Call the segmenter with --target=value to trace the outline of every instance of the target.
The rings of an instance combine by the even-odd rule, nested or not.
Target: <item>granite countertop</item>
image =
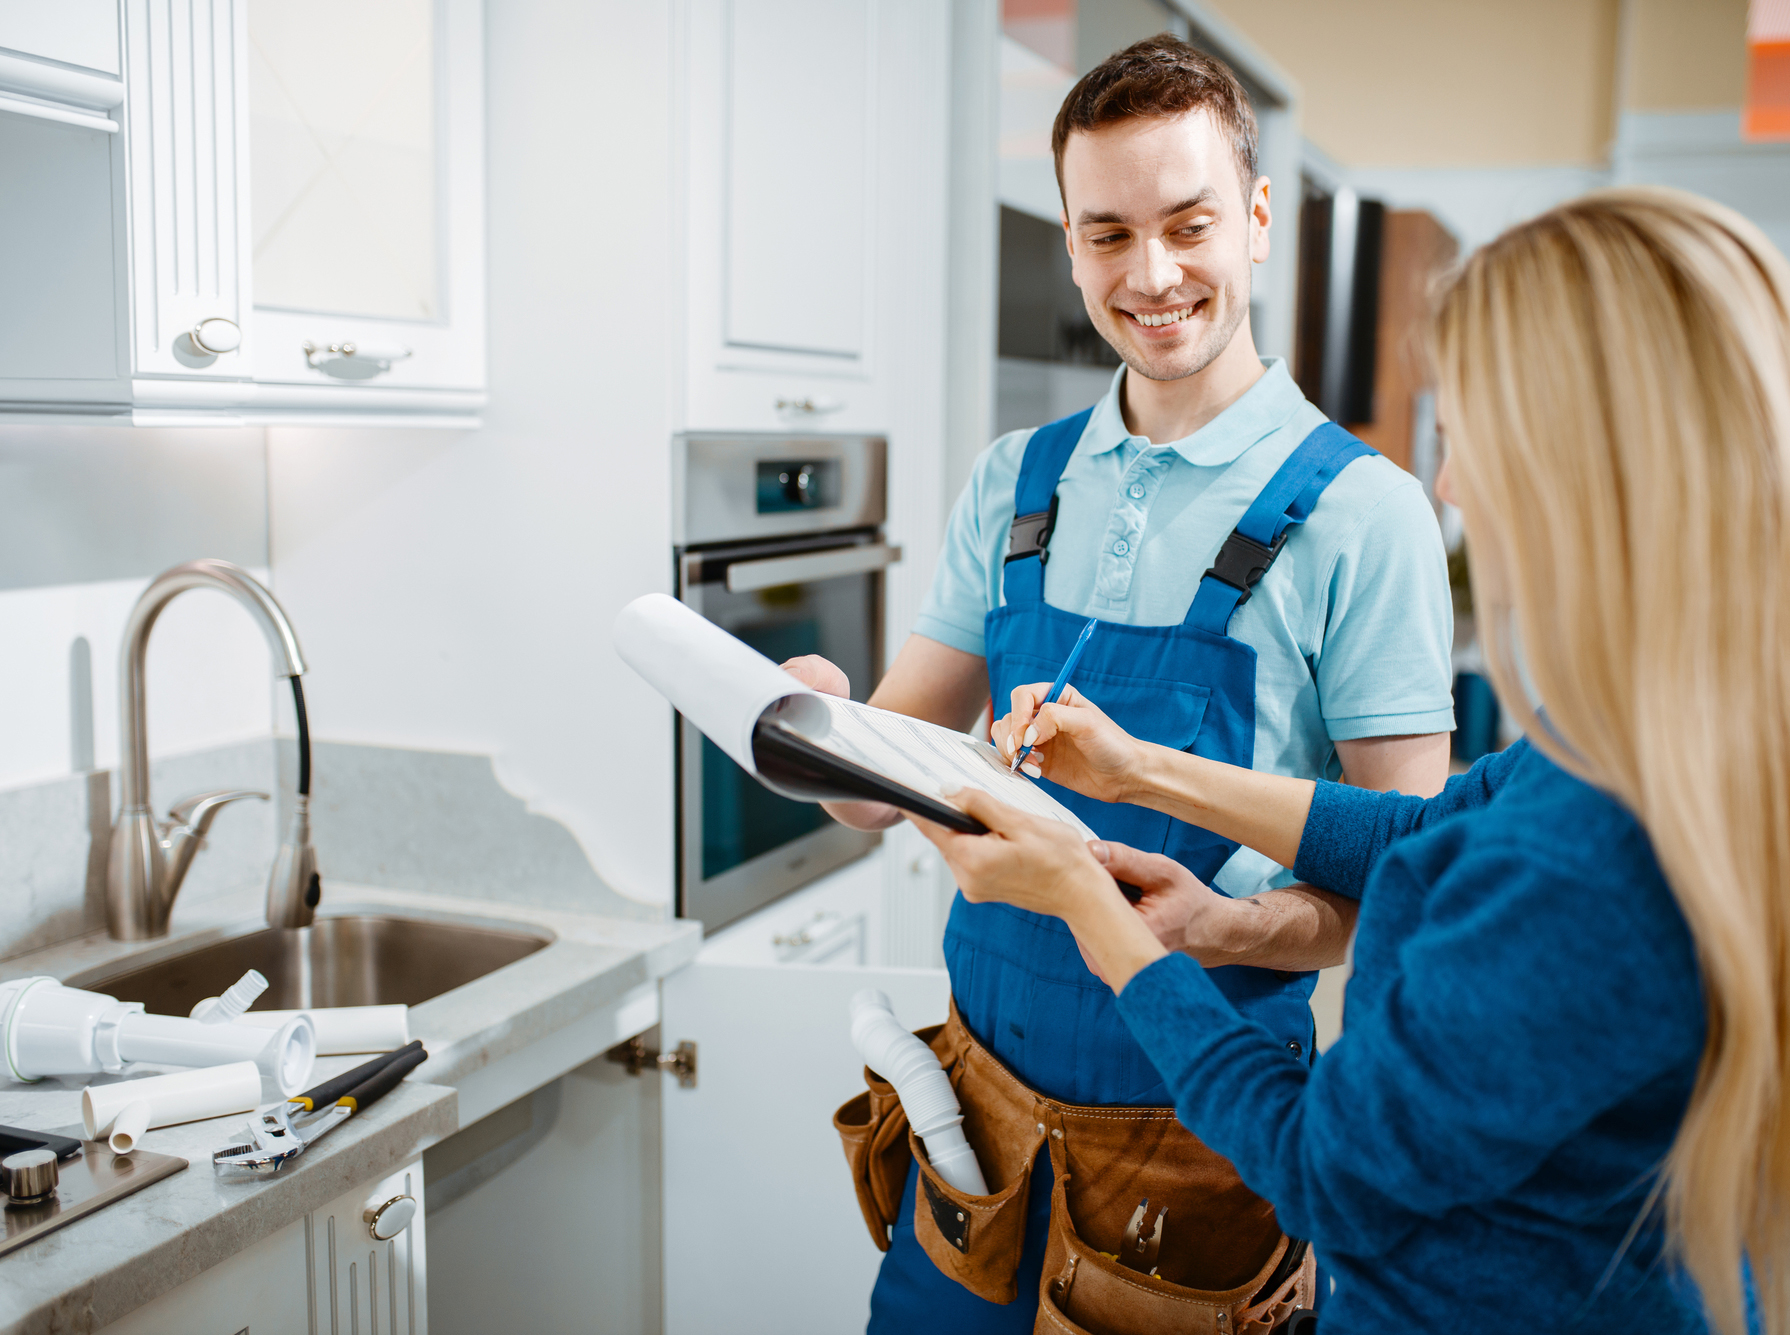
[[[211,1151],[241,1138],[245,1114],[151,1130],[142,1148],[189,1159],[190,1167],[0,1258],[0,1335],[94,1330],[227,1259],[361,1182],[389,1173],[461,1126],[455,1084],[501,1058],[525,1049],[693,959],[701,942],[701,925],[683,921],[640,922],[502,903],[336,884],[324,915],[371,911],[546,930],[555,939],[524,959],[410,1009],[410,1033],[424,1041],[430,1059],[392,1093],[330,1134],[272,1178],[214,1172]],[[153,943],[118,943],[98,934],[0,962],[0,979],[37,974],[66,977],[126,956],[153,958],[233,935],[245,928],[244,918],[187,913],[169,938]],[[81,1137],[80,1090],[121,1076],[50,1078],[34,1085],[0,1084],[0,1122]],[[319,1058],[314,1082],[368,1059],[355,1056]],[[157,1074],[162,1069],[139,1064],[125,1074]]]

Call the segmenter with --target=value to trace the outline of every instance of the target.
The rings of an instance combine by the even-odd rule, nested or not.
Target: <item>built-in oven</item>
[[[885,542],[886,444],[882,438],[859,436],[814,437],[740,433],[684,435],[674,440],[674,556],[677,596],[689,606],[774,661],[815,653],[839,665],[849,677],[854,698],[865,701],[881,675],[884,572],[901,554]],[[677,904],[679,916],[701,919],[709,933],[871,850],[880,838],[838,824],[816,804],[791,801],[766,790],[680,716],[677,723]]]

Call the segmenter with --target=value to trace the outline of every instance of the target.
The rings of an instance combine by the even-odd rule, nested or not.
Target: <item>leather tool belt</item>
[[[878,1248],[887,1251],[912,1159],[920,1168],[914,1225],[921,1245],[940,1270],[983,1299],[1004,1305],[1015,1300],[1034,1163],[1047,1151],[1054,1177],[1049,1236],[1041,1280],[1037,1335],[1267,1335],[1300,1308],[1314,1306],[1315,1262],[1307,1245],[1282,1233],[1270,1204],[1246,1188],[1232,1166],[1178,1124],[1172,1108],[1072,1105],[1045,1098],[1022,1083],[966,1029],[953,1006],[948,1023],[917,1031],[941,1059],[963,1107],[965,1132],[993,1194],[973,1197],[951,1187],[934,1172],[891,1086],[866,1069],[867,1088],[835,1113],[864,1217]]]

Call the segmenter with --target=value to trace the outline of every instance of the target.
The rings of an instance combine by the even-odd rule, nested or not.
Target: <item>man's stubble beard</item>
[[[1128,368],[1145,378],[1161,382],[1173,381],[1201,373],[1227,349],[1249,311],[1250,275],[1246,270],[1243,293],[1240,300],[1233,299],[1228,302],[1228,313],[1225,325],[1209,329],[1205,338],[1191,350],[1193,364],[1187,369],[1160,375],[1143,363],[1142,358],[1128,339],[1124,347],[1112,339],[1108,340]],[[1224,289],[1226,297],[1234,297],[1234,290],[1228,286]],[[1112,314],[1114,322],[1121,322],[1128,317]],[[1176,355],[1186,355],[1178,351]]]

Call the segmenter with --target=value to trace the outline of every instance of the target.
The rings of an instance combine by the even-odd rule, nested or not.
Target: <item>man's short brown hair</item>
[[[1052,146],[1059,191],[1063,198],[1063,158],[1068,136],[1134,117],[1172,117],[1199,110],[1207,112],[1232,144],[1246,207],[1258,176],[1258,136],[1253,109],[1241,84],[1226,64],[1167,32],[1138,42],[1108,58],[1076,83],[1061,106],[1053,127]]]

